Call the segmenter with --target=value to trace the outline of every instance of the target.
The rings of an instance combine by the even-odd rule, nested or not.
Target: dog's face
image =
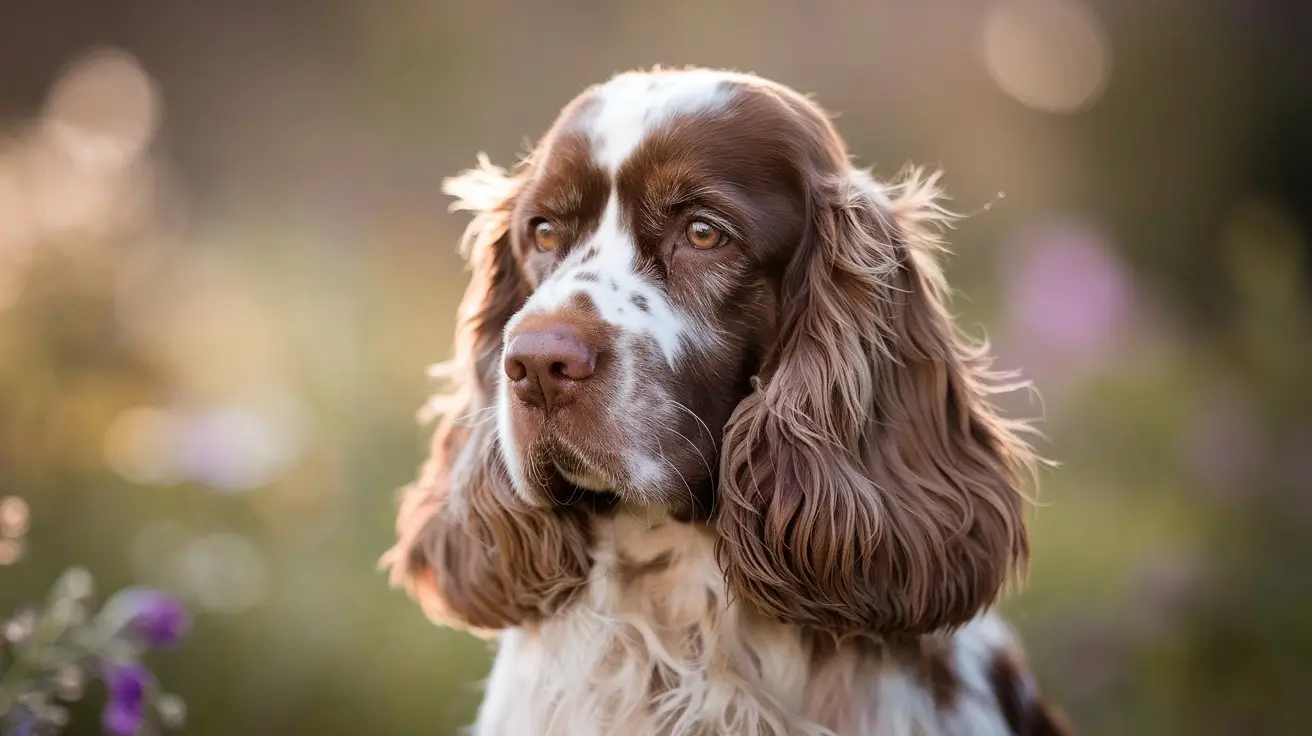
[[[661,506],[715,535],[721,567],[736,598],[777,619],[840,634],[926,631],[962,623],[990,604],[1027,549],[1017,473],[1030,457],[1017,425],[1000,418],[987,399],[997,389],[984,352],[959,338],[946,309],[932,226],[946,219],[931,177],[883,186],[852,166],[836,132],[818,106],[788,88],[748,75],[694,70],[624,74],[587,91],[567,106],[530,156],[511,173],[485,164],[450,181],[447,190],[476,215],[464,242],[474,275],[461,308],[454,368],[457,385],[422,478],[408,492],[398,522],[400,539],[391,556],[395,579],[408,584],[437,619],[491,630],[549,616],[583,589],[592,563],[592,515],[618,503]]]
[[[705,72],[622,76],[583,94],[568,106],[526,167],[509,219],[510,248],[529,295],[506,324],[496,394],[499,446],[517,493],[532,503],[572,503],[592,492],[611,494],[627,503],[663,504],[681,514],[706,519],[712,506],[722,430],[776,342],[783,274],[807,233],[808,187],[817,166],[842,166],[842,151],[821,145],[825,121],[803,114],[776,92],[727,75]]]

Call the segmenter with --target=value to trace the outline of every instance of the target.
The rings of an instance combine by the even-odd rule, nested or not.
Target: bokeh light
[[[27,534],[29,526],[30,513],[28,505],[22,498],[15,496],[0,498],[0,536],[8,538],[20,538]]]
[[[174,450],[178,435],[178,423],[168,411],[152,408],[134,408],[121,413],[110,426],[105,436],[104,451],[107,464],[122,477],[132,482],[153,485],[167,485],[180,481],[184,474]]]
[[[29,507],[22,498],[15,496],[0,497],[0,566],[12,565],[22,559],[26,546],[25,539],[29,525]]]
[[[186,473],[192,478],[218,490],[233,491],[249,490],[266,485],[295,460],[297,455],[296,439],[257,413],[245,410],[228,409],[201,413],[185,418],[178,454]]]
[[[999,284],[1003,287],[1004,306],[999,324],[1002,338],[1000,348],[1009,365],[1023,366],[1026,375],[1037,380],[1045,396],[1060,397],[1094,375],[1120,369],[1126,361],[1124,346],[1132,330],[1145,328],[1147,319],[1128,271],[1116,254],[1116,248],[1093,223],[1075,218],[1050,218],[1029,223],[1006,241],[1005,257],[999,261]]]
[[[242,612],[262,602],[267,595],[269,586],[267,565],[262,555],[245,537],[234,533],[215,533],[195,539],[184,548],[177,559],[177,575],[179,582],[185,582],[187,594],[207,610],[228,614]]]
[[[1105,31],[1096,15],[1080,0],[1006,0],[992,7],[985,24],[983,49],[988,70],[995,82],[1005,93],[1026,106],[1043,112],[1068,113],[1082,111],[1095,104],[1109,82],[1111,71],[1111,52]]]
[[[227,408],[202,411],[175,411],[139,407],[122,412],[108,428],[104,444],[105,461],[122,477],[133,482],[152,485],[168,485],[190,480],[219,491],[247,491],[266,485],[292,466],[300,451],[300,439],[294,417],[267,417],[256,411],[243,408]]]
[[[1007,277],[1010,281],[1009,316],[1014,322],[1013,329],[1043,343],[1043,350],[1075,353],[1084,356],[1098,355],[1108,347],[1134,310],[1127,273],[1114,254],[1114,248],[1094,229],[1079,222],[1044,223],[1020,237],[1016,259],[1010,262]]]
[[[122,168],[136,161],[150,143],[159,121],[158,93],[153,81],[132,54],[120,49],[97,49],[73,61],[52,88],[47,101],[43,124],[57,146],[80,164],[94,168]]]

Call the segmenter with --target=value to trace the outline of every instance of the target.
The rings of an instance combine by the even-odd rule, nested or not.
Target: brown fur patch
[[[1060,710],[1036,697],[1026,695],[1023,687],[1025,666],[1019,655],[1011,650],[1003,650],[997,654],[988,669],[988,679],[1006,723],[1015,736],[1073,736],[1075,730]]]
[[[938,636],[927,635],[915,637],[900,637],[889,639],[888,652],[897,661],[930,692],[936,707],[946,708],[951,706],[961,688],[961,684],[952,665],[952,651],[950,641]]]
[[[531,164],[538,156],[530,157],[530,165],[521,174],[522,188],[514,203],[508,227],[514,250],[531,282],[536,286],[549,275],[561,258],[584,242],[597,228],[611,188],[611,178],[593,162],[590,142],[586,135],[568,129],[568,123],[558,122],[539,145],[538,152],[550,150],[550,166],[535,169]],[[560,244],[551,252],[539,252],[532,243],[531,229],[538,220],[549,220],[556,229]]]

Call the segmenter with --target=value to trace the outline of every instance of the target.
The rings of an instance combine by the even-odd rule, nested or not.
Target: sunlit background
[[[1004,363],[1033,377],[1043,400],[1014,407],[1044,417],[1045,453],[1063,464],[1043,476],[1029,588],[1007,604],[1047,688],[1086,734],[1302,734],[1312,732],[1312,120],[1312,5],[1280,0],[933,0],[919,2],[492,0],[292,1],[5,0],[0,6],[0,611],[42,595],[60,569],[83,563],[106,588],[145,582],[187,597],[198,617],[186,647],[151,660],[166,685],[189,702],[188,734],[449,734],[470,720],[490,658],[483,642],[434,627],[374,569],[392,538],[393,490],[414,476],[426,438],[414,415],[429,388],[424,366],[449,355],[455,307],[466,278],[454,246],[467,218],[447,213],[439,182],[485,152],[508,165],[582,87],[634,66],[698,64],[753,70],[818,96],[864,163],[889,176],[907,162],[942,165],[955,209],[975,213],[956,230],[950,271],[964,324],[993,338]],[[98,692],[76,710],[74,734],[96,733]]]

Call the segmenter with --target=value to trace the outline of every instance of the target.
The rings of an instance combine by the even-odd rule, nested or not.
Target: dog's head
[[[897,184],[883,185],[852,166],[841,139],[817,105],[783,86],[748,75],[703,70],[657,71],[620,75],[571,101],[533,152],[512,172],[485,163],[447,183],[460,206],[476,213],[464,243],[474,274],[460,313],[456,379],[430,463],[403,503],[392,567],[439,619],[491,630],[546,616],[571,601],[589,572],[589,517],[617,503],[664,506],[677,518],[712,528],[729,586],[740,600],[777,619],[839,633],[917,633],[964,623],[991,602],[1028,553],[1018,473],[1031,456],[1015,425],[1001,418],[987,400],[996,386],[984,353],[958,336],[947,310],[936,233],[949,215],[938,205],[935,179],[912,174]]]

